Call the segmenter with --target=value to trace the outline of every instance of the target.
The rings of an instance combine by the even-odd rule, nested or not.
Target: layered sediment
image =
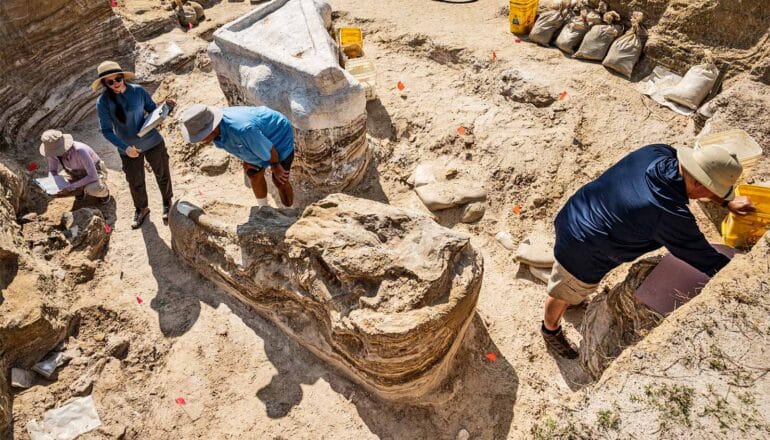
[[[21,148],[36,142],[41,132],[50,127],[64,128],[76,122],[93,109],[94,92],[89,87],[99,63],[107,59],[113,59],[121,63],[124,68],[132,67],[132,53],[135,43],[134,39],[106,1],[26,0],[4,0],[0,5],[0,38],[3,42],[0,48],[0,85],[0,144]]]
[[[472,247],[467,235],[444,228],[423,215],[368,200],[335,194],[311,205],[300,215],[298,211],[252,208],[250,217],[241,224],[231,223],[186,202],[176,203],[170,218],[173,248],[182,260],[269,319],[304,346],[380,396],[391,400],[414,400],[430,392],[445,378],[468,325],[474,315],[483,273],[482,257]]]

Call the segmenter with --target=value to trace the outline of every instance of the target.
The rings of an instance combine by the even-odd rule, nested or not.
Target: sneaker
[[[136,229],[140,227],[146,217],[150,212],[150,208],[144,208],[142,209],[137,209],[135,212],[134,218],[131,224],[131,229]]]
[[[163,223],[167,225],[168,224],[168,220],[170,209],[170,204],[164,204],[163,206],[162,217]]]
[[[555,332],[550,332],[545,328],[544,324],[541,324],[541,333],[547,346],[557,354],[562,357],[568,359],[575,359],[578,357],[578,353],[573,347],[562,331],[561,325]]]

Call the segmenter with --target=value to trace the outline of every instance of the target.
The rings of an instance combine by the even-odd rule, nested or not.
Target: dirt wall
[[[728,75],[733,76],[742,72],[747,72],[760,81],[770,85],[770,4],[764,0],[746,0],[738,2],[731,0],[609,0],[610,8],[618,11],[627,19],[633,11],[639,10],[645,13],[645,24],[650,32],[645,54],[650,60],[670,68],[682,74],[691,66],[700,63],[705,49],[711,50],[717,59],[731,63]]]
[[[0,65],[0,102],[4,103],[0,111],[0,147],[23,147],[35,143],[41,131],[49,127],[62,127],[75,122],[94,108],[88,103],[97,96],[88,86],[93,78],[98,64],[107,59],[115,59],[128,68],[135,42],[121,21],[114,13],[109,1],[71,0],[4,0],[0,5],[0,59],[4,60]]]

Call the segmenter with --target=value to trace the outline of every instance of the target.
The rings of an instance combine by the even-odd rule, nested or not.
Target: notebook
[[[70,183],[63,177],[59,175],[50,176],[43,178],[37,178],[33,179],[34,183],[41,187],[45,191],[50,195],[56,195]]]

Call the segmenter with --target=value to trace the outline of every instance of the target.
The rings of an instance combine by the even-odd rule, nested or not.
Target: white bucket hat
[[[677,157],[682,167],[700,183],[717,196],[729,201],[735,197],[734,186],[743,170],[737,156],[720,147],[714,146],[706,146],[697,151],[689,148],[677,148]]]
[[[219,124],[223,117],[222,109],[201,104],[194,104],[183,111],[179,117],[181,124],[180,128],[183,136],[186,141],[190,143],[196,143],[201,141],[207,137]]]
[[[72,136],[69,134],[65,134],[58,130],[51,129],[44,132],[41,137],[42,142],[39,147],[39,151],[42,156],[49,157],[63,156],[73,145],[74,141]]]
[[[118,63],[113,61],[104,61],[98,66],[97,71],[98,78],[92,83],[91,87],[94,91],[98,91],[102,86],[101,80],[108,76],[115,74],[122,74],[125,80],[130,80],[135,78],[135,74],[131,72],[124,71]]]

